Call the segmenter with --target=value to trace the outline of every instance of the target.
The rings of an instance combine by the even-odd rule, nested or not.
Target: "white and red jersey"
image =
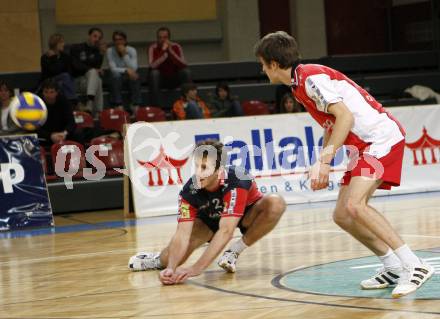
[[[372,156],[380,158],[388,154],[393,146],[404,139],[405,133],[399,122],[378,102],[366,91],[342,73],[323,65],[311,64],[299,64],[292,72],[292,92],[297,101],[302,104],[311,115],[322,127],[331,132],[336,118],[326,110],[331,103],[343,102],[353,114],[354,124],[343,145],[352,145]]]

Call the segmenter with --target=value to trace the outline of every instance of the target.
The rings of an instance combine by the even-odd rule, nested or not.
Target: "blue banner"
[[[50,227],[54,225],[53,220],[52,210],[49,199],[46,182],[41,159],[40,146],[36,135],[11,136],[0,137],[0,230],[3,231],[20,229],[30,227]]]

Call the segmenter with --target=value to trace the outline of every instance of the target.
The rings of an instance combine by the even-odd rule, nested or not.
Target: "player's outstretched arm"
[[[337,102],[329,105],[327,109],[329,113],[335,116],[336,120],[330,135],[327,131],[324,132],[323,147],[319,160],[310,168],[309,175],[311,178],[311,186],[312,190],[318,190],[326,188],[329,182],[330,167],[330,163],[335,155],[336,151],[342,146],[353,126],[354,122],[354,118],[351,112],[343,102]]]
[[[327,129],[324,129],[323,135],[323,139],[322,148],[325,149],[327,147],[331,134]]]
[[[232,238],[235,229],[241,217],[230,216],[232,217],[222,217],[220,220],[219,230],[215,234],[209,245],[205,251],[202,255],[193,266],[185,269],[180,269],[187,274],[183,279],[184,280],[189,277],[196,276],[200,274],[209,266],[225,247]]]
[[[176,232],[172,239],[168,248],[169,252],[167,268],[160,272],[159,277],[160,281],[164,284],[169,285],[177,283],[176,269],[179,264],[184,256],[188,248],[193,225],[195,223],[192,221],[188,221],[186,222],[182,222],[178,224]]]
[[[320,161],[323,163],[330,163],[335,155],[337,150],[343,145],[354,124],[354,119],[353,115],[346,105],[342,102],[338,102],[329,105],[327,109],[329,113],[335,116],[336,120],[332,130],[332,134],[329,136],[327,144],[323,144],[326,146],[323,150],[320,157]]]

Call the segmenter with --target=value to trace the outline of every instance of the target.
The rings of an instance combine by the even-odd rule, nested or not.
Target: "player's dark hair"
[[[295,39],[284,31],[278,31],[273,33],[269,33],[257,42],[254,49],[255,55],[262,58],[264,62],[269,63],[273,61],[278,63],[281,69],[286,69],[292,66],[299,60],[300,56],[298,49],[297,43]]]
[[[195,150],[196,150],[200,147],[214,147],[216,151],[217,155],[216,162],[215,170],[219,170],[220,166],[224,166],[226,161],[226,152],[224,152],[224,147],[223,143],[219,142],[218,140],[208,139],[197,143]],[[202,158],[206,158],[208,155],[208,151],[202,149]]]
[[[102,37],[104,34],[101,28],[97,27],[91,27],[88,31],[88,35],[90,35],[94,32],[96,31],[100,33]]]
[[[163,26],[159,28],[158,28],[156,32],[156,36],[160,35],[159,34],[159,32],[164,31],[166,31],[168,34],[168,38],[171,39],[171,33],[169,28],[164,26]]]

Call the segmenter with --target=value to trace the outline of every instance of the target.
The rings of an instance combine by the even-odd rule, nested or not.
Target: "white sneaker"
[[[239,254],[230,250],[226,250],[218,262],[218,266],[222,268],[227,272],[231,273],[235,273],[236,271],[236,264]]]
[[[160,253],[148,253],[140,252],[130,258],[128,264],[129,269],[132,271],[137,271],[154,270],[161,269],[163,268],[160,261]]]
[[[383,267],[378,269],[376,274],[370,278],[362,281],[360,284],[362,289],[383,289],[397,284],[399,278],[399,274],[403,271],[403,268],[387,268]]]
[[[434,272],[434,268],[430,265],[422,261],[421,265],[409,266],[404,266],[404,270],[401,274],[397,285],[392,292],[392,298],[399,298],[407,295],[415,291],[419,288],[432,276]]]

